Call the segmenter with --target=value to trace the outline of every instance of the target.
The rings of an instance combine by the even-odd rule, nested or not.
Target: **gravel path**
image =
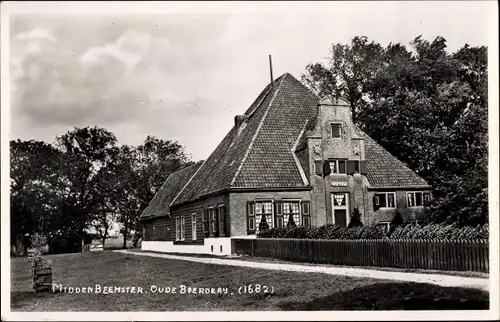
[[[480,278],[432,274],[426,274],[406,272],[394,272],[368,269],[349,267],[329,267],[275,263],[269,263],[245,261],[240,260],[216,258],[209,258],[180,256],[148,252],[135,252],[124,250],[116,250],[116,252],[131,254],[139,256],[146,256],[169,259],[180,260],[209,264],[234,266],[286,271],[324,273],[324,274],[339,275],[399,281],[425,283],[429,283],[445,287],[461,287],[474,288],[489,291],[489,280],[484,278]]]

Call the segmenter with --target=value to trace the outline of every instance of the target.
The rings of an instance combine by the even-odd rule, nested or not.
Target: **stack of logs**
[[[52,287],[52,264],[50,260],[43,260],[41,250],[35,249],[28,251],[28,261],[32,263],[33,285],[33,289],[37,292],[46,291],[50,291]]]

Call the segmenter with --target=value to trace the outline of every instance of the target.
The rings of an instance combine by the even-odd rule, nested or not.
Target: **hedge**
[[[489,239],[489,228],[488,224],[475,226],[466,226],[460,227],[457,223],[451,224],[430,224],[421,226],[419,225],[408,225],[396,227],[389,237],[392,239],[430,239],[455,240],[459,239],[464,240]]]
[[[328,224],[318,227],[304,227],[302,226],[294,228],[273,228],[259,232],[258,237],[267,238],[296,238],[319,239],[381,239],[385,238],[396,239],[432,239],[451,240],[458,239],[467,240],[488,239],[489,235],[489,228],[487,224],[482,226],[473,227],[469,226],[461,227],[455,224],[448,225],[444,224],[430,224],[423,226],[412,224],[401,225],[395,228],[390,235],[385,233],[382,228],[374,226],[366,226],[349,228],[341,227],[332,224]]]

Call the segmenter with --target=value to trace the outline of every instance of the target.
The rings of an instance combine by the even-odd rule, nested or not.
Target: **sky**
[[[328,10],[309,12],[286,12],[287,3],[283,2],[281,11],[247,13],[210,13],[104,14],[14,14],[10,16],[10,139],[52,141],[74,127],[97,126],[104,127],[115,134],[120,144],[140,145],[148,135],[179,142],[194,160],[206,159],[233,125],[235,115],[243,113],[270,80],[268,54],[272,55],[275,78],[288,71],[299,80],[307,64],[324,61],[333,43],[347,44],[354,36],[365,36],[385,46],[391,42],[408,45],[411,40],[420,35],[431,41],[438,36],[446,38],[449,52],[455,51],[467,43],[473,46],[488,45],[490,35],[487,18],[492,6],[481,2],[392,2],[383,3],[367,2],[331,3]]]

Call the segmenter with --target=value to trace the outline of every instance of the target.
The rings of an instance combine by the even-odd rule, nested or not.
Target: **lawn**
[[[192,311],[223,310],[227,311],[258,310],[379,310],[428,309],[489,309],[489,294],[478,290],[455,288],[445,288],[427,284],[405,283],[311,273],[287,272],[205,264],[117,253],[105,250],[101,252],[45,256],[53,262],[53,283],[67,287],[94,287],[98,284],[103,288],[107,286],[126,287],[142,287],[144,293],[82,294],[60,292],[34,293],[31,288],[31,268],[25,258],[11,258],[11,303],[13,311]],[[223,292],[227,287],[227,294],[180,294],[180,285],[201,288],[220,288]],[[241,286],[259,284],[274,288],[274,293],[240,294]],[[175,294],[158,293],[159,288],[177,287]]]

